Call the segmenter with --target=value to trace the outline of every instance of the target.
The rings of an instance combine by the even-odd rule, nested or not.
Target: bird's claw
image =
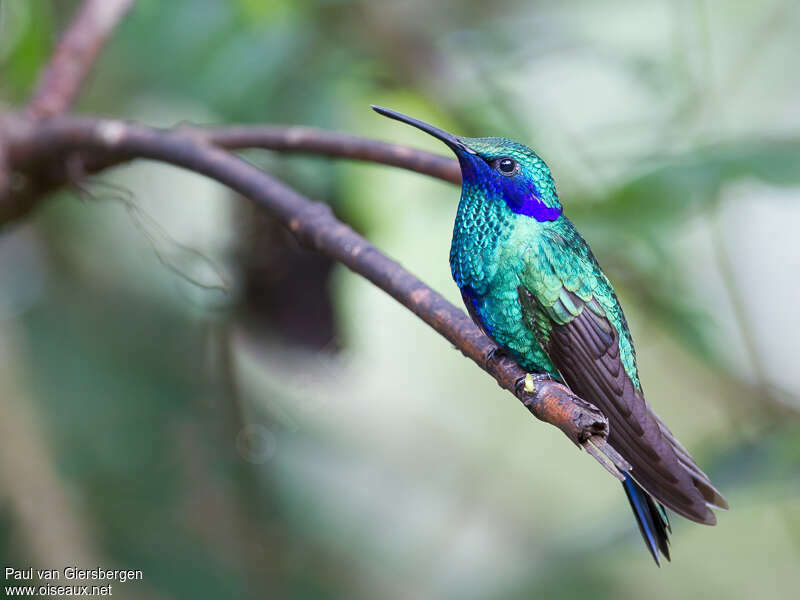
[[[489,350],[483,358],[484,368],[489,369],[493,363],[506,356],[508,356],[504,348],[496,346]]]

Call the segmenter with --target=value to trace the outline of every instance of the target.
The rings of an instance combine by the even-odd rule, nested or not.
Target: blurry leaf
[[[54,35],[54,19],[49,3],[38,1],[27,2],[0,2],[0,62],[0,85],[4,96],[13,103],[20,103],[26,98],[32,89],[37,77],[39,68],[43,65],[50,52]]]
[[[242,15],[250,25],[257,24],[262,25],[271,21],[278,20],[285,18],[293,13],[298,12],[302,9],[302,2],[294,2],[290,0],[235,0]]]
[[[690,212],[706,207],[716,200],[717,193],[723,185],[744,178],[751,177],[776,185],[800,185],[800,140],[764,142],[739,141],[701,149],[684,154],[589,201],[577,202],[570,212],[578,219],[585,218],[642,231],[642,227],[662,227],[684,220]]]

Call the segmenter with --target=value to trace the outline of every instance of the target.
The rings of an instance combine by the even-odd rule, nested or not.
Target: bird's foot
[[[608,444],[609,423],[605,415],[593,405],[574,395],[568,387],[554,380],[548,375],[528,373],[516,382],[516,392],[527,408],[539,419],[557,426],[577,445],[581,446],[607,470],[620,480],[624,480],[623,472],[628,471],[632,468],[619,453]]]
[[[506,349],[499,346],[495,346],[484,355],[483,360],[483,365],[485,369],[489,369],[492,364],[505,357],[510,357]]]

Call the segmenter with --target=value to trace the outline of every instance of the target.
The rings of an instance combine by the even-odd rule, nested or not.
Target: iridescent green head
[[[544,162],[533,150],[515,141],[503,138],[474,138],[458,137],[431,125],[386,108],[372,106],[374,110],[383,115],[414,126],[439,139],[452,149],[458,158],[462,173],[462,184],[465,193],[478,194],[487,199],[502,200],[514,213],[532,217],[539,221],[554,221],[560,217],[562,210],[550,170]]]

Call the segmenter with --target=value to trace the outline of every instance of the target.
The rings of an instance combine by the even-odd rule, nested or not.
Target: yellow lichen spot
[[[524,389],[526,393],[535,393],[535,382],[532,374],[527,373],[525,377],[524,384]]]

